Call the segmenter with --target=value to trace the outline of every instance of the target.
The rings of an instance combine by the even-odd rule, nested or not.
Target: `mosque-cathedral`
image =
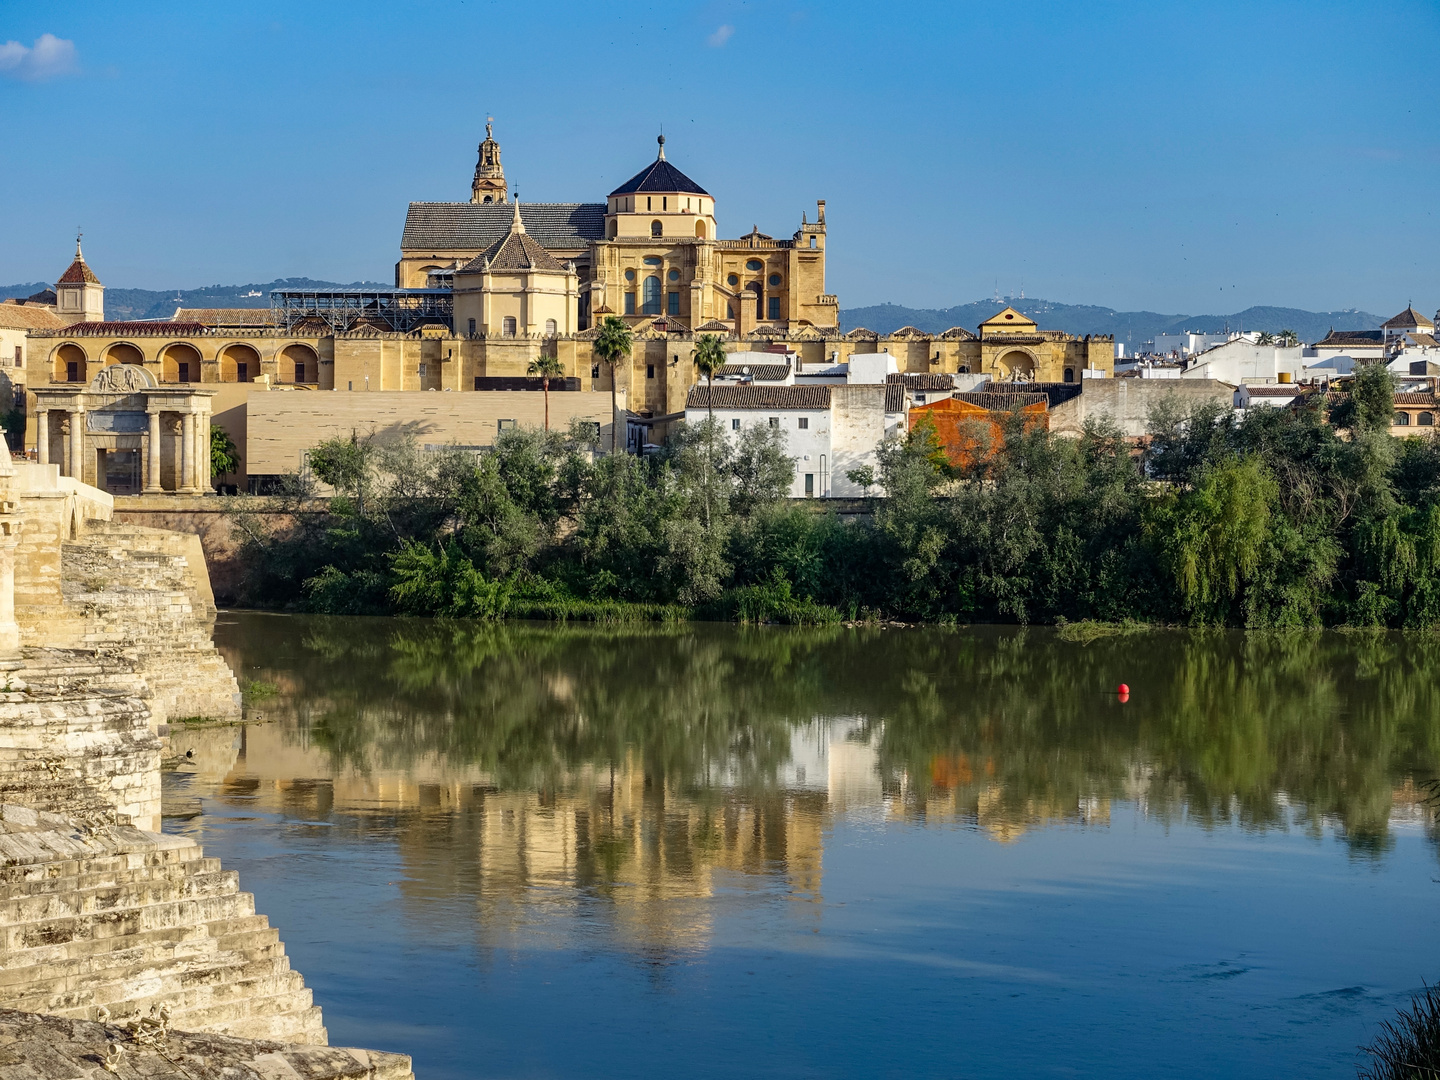
[[[719,334],[730,350],[793,352],[805,363],[844,363],[852,353],[890,352],[903,372],[975,372],[1006,380],[1079,381],[1083,369],[1113,370],[1113,342],[1042,330],[1022,314],[1006,308],[973,332],[958,326],[935,336],[908,327],[883,336],[864,329],[839,332],[839,299],[825,289],[826,211],[823,199],[788,237],[777,239],[754,228],[735,239],[721,239],[717,199],[668,160],[662,136],[657,157],[600,202],[520,204],[507,189],[499,145],[487,125],[468,201],[409,205],[393,289],[277,293],[270,309],[178,309],[171,321],[105,322],[102,285],[79,251],[51,296],[31,299],[52,305],[55,325],[29,328],[23,372],[33,410],[37,388],[92,380],[106,365],[121,362],[143,367],[159,383],[256,383],[319,390],[463,391],[527,388],[526,367],[543,352],[558,357],[566,374],[564,389],[610,391],[610,369],[591,358],[598,324],[612,314],[629,323],[636,337],[630,365],[615,375],[630,412],[656,418],[683,412],[687,392],[697,380],[690,354],[698,334]]]

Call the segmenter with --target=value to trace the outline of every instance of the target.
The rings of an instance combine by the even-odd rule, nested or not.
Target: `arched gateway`
[[[113,363],[100,369],[89,384],[35,387],[38,462],[60,464],[62,473],[115,495],[170,492],[201,494],[210,492],[210,429],[211,399],[217,391],[184,384],[160,384],[143,366]]]

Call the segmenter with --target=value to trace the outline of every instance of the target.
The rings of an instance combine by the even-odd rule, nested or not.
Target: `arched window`
[[[507,336],[515,336],[517,329],[517,323],[516,318],[507,316],[502,318],[502,333]]]
[[[1069,367],[1064,369],[1063,376],[1063,381],[1066,383],[1074,383],[1074,369]]]
[[[1421,426],[1434,426],[1434,417],[1432,412],[1421,412],[1418,417],[1418,424]]]
[[[704,239],[706,238],[706,227],[704,221],[697,221],[695,227],[695,234],[697,238]]]
[[[493,204],[493,196],[487,194],[483,199],[483,204]]]
[[[1408,413],[1402,412],[1395,412],[1393,419],[1393,426],[1410,426],[1410,417]]]
[[[644,280],[642,287],[642,315],[659,315],[661,311],[661,284],[659,276],[651,275]]]
[[[557,322],[554,318],[546,320],[544,325],[545,329],[544,332],[547,337],[554,337],[557,333]]]
[[[661,221],[657,220],[651,222],[651,237],[661,237],[663,232],[663,227]]]
[[[617,222],[613,219],[608,223],[607,230],[607,239],[615,239],[617,234]]]

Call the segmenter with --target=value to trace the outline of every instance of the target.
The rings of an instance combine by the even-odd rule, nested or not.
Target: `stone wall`
[[[22,465],[0,475],[0,617],[15,596],[15,619],[0,658],[0,1074],[58,1078],[99,1073],[208,1078],[343,1077],[408,1080],[408,1057],[327,1048],[321,1013],[252,897],[190,838],[160,835],[161,719],[194,716],[239,718],[239,689],[211,639],[215,611],[199,537],[110,521],[111,499],[102,492],[58,477],[53,466]]]
[[[1082,393],[1051,410],[1049,414],[1049,427],[1053,433],[1079,436],[1087,419],[1107,419],[1113,421],[1127,438],[1138,438],[1148,434],[1148,418],[1152,409],[1162,401],[1173,400],[1185,408],[1204,403],[1215,403],[1228,410],[1232,407],[1234,387],[1215,380],[1146,379],[1137,378],[1085,379]]]

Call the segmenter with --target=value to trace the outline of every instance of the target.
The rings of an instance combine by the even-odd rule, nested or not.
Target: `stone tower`
[[[104,321],[103,300],[104,287],[85,261],[81,249],[79,236],[73,262],[56,283],[56,313],[69,324]]]
[[[507,188],[501,161],[500,145],[493,138],[491,121],[487,120],[485,140],[478,147],[478,160],[472,185],[471,204],[506,203]]]

